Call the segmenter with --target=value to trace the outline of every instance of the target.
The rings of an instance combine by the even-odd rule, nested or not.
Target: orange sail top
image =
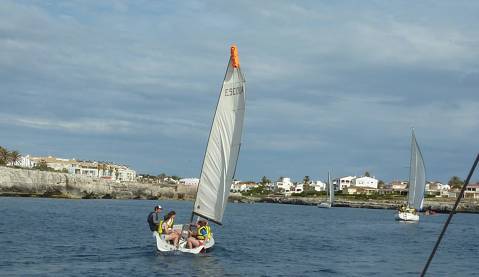
[[[238,68],[240,65],[239,61],[238,50],[236,46],[237,45],[232,45],[231,48],[231,57],[232,65],[234,68]]]

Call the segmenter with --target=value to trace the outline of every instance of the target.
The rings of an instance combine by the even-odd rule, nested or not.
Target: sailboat
[[[221,226],[229,194],[235,173],[240,150],[245,110],[245,78],[241,71],[237,47],[233,44],[230,49],[230,57],[213,120],[205,153],[196,196],[190,222],[193,223],[194,217],[205,219]],[[172,228],[181,231],[182,237],[179,244],[179,251],[195,254],[212,248],[215,243],[213,236],[206,240],[204,245],[191,249],[186,248],[186,241],[191,224],[177,224]],[[158,251],[172,251],[174,247],[160,238],[157,232],[155,231]]]
[[[318,204],[318,208],[331,208],[333,204],[334,200],[334,187],[331,180],[330,172],[328,172],[328,187],[326,191],[328,197],[328,201],[326,202],[322,202]]]
[[[414,129],[412,131],[411,151],[410,168],[409,182],[408,195],[407,206],[401,208],[396,215],[396,220],[405,221],[410,221],[415,222],[419,221],[419,216],[418,212],[423,209],[424,195],[426,183],[425,164],[418,144],[416,140]]]

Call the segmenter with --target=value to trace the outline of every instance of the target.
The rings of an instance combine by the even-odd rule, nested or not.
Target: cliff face
[[[143,184],[134,182],[122,183],[92,177],[62,173],[0,167],[0,195],[48,196],[57,197],[82,198],[120,198],[125,199],[138,198],[145,199],[168,198],[190,199],[194,197],[195,190],[181,185],[175,186],[163,186],[148,184]]]

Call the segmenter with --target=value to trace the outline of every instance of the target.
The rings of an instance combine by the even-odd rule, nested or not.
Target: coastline
[[[183,185],[153,184],[133,182],[119,183],[98,178],[53,172],[0,167],[0,197],[28,197],[74,199],[128,199],[151,200],[180,200],[193,201],[197,188]],[[298,197],[270,196],[243,196],[232,192],[229,198],[229,202],[240,203],[267,203],[315,206],[326,199],[322,197]],[[333,206],[340,207],[378,209],[396,209],[401,205],[405,203],[405,199],[354,199],[338,196]],[[452,210],[455,199],[441,198],[425,198],[424,207],[429,207],[437,213],[448,213]],[[479,213],[479,201],[463,199],[457,209],[457,213]]]
[[[184,197],[176,195],[170,196],[159,196],[139,197],[141,196],[113,198],[107,195],[102,197],[73,197],[67,194],[53,194],[49,195],[38,193],[4,192],[0,192],[0,197],[26,197],[41,198],[64,199],[78,200],[79,199],[103,199],[126,200],[169,200],[194,201],[194,195],[188,195]],[[257,203],[265,203],[291,205],[298,205],[315,206],[325,200],[321,198],[280,197],[260,197],[230,196],[228,200],[232,203],[252,204]],[[377,200],[363,201],[361,200],[336,200],[332,207],[354,208],[371,209],[378,209],[397,210],[400,205],[404,204],[404,201]],[[450,213],[454,205],[454,201],[446,201],[425,201],[425,207],[431,207],[431,210],[437,213]],[[457,213],[466,213],[479,214],[479,203],[467,201],[468,202],[461,202],[458,207]]]
[[[269,196],[261,197],[231,196],[230,201],[238,203],[273,203],[278,204],[301,205],[315,206],[324,201],[324,198],[314,197],[309,198],[307,197],[287,197]],[[395,210],[406,202],[405,201],[399,200],[376,199],[367,200],[339,199],[334,202],[333,207],[361,208],[372,209],[384,209]],[[455,199],[425,199],[424,207],[431,207],[431,210],[437,213],[450,213],[454,205]],[[460,203],[456,211],[458,213],[470,213],[479,214],[479,202],[466,200],[463,199]]]

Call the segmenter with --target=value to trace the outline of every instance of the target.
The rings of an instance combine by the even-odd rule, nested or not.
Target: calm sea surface
[[[272,204],[229,204],[226,210],[223,227],[213,225],[216,243],[214,250],[210,253],[195,256],[181,253],[164,255],[156,252],[154,241],[146,222],[147,215],[155,204],[161,203],[166,210],[176,210],[178,222],[189,220],[192,203],[179,201],[105,200],[68,200],[21,198],[0,198],[0,276],[26,276],[30,275],[53,276],[135,276],[172,275],[223,276],[416,276],[423,266],[446,216],[442,215],[422,217],[420,224],[402,224],[394,221],[393,211],[343,208],[319,209],[315,207]],[[479,276],[479,215],[457,214],[449,228],[444,240],[430,268],[430,276]]]

